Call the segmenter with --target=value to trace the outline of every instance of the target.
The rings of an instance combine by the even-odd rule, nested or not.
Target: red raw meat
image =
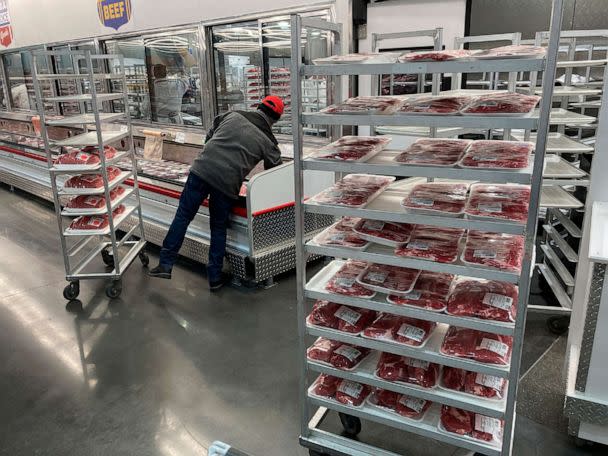
[[[383,240],[387,240],[394,243],[404,243],[409,240],[413,225],[405,223],[387,222],[376,220],[363,219],[354,227],[354,231],[359,234],[376,239]]]
[[[335,145],[333,146],[327,146],[321,149],[314,154],[314,157],[318,159],[336,160],[345,161],[357,161],[362,159],[375,152],[376,152],[376,148],[372,146],[344,145]]]
[[[370,264],[362,274],[357,279],[358,283],[367,288],[387,293],[407,293],[412,289],[417,279],[420,274],[420,270],[402,267],[393,266],[378,264]]]
[[[462,435],[469,435],[473,432],[474,420],[474,414],[475,413],[453,407],[443,405],[441,411],[441,423],[446,431]]]
[[[428,260],[443,263],[452,263],[456,261],[458,257],[459,247],[464,230],[456,228],[441,228],[423,225],[417,225],[408,244],[398,247],[395,251],[396,255]]]
[[[109,224],[109,218],[107,214],[102,215],[88,216],[83,216],[79,217],[72,221],[70,225],[70,229],[75,230],[101,230],[106,228]],[[119,205],[113,212],[113,217],[116,217],[121,214],[125,212],[126,209],[124,205]]]
[[[334,349],[329,360],[330,364],[339,369],[347,370],[353,368],[369,354],[370,350],[364,347],[360,347],[342,343],[340,346]]]
[[[442,372],[442,383],[444,387],[452,390],[459,391],[464,391],[466,372],[465,370],[447,366],[444,366]]]
[[[332,144],[343,146],[373,146],[381,149],[385,147],[392,139],[391,137],[383,136],[344,136],[339,139]]]
[[[365,269],[368,263],[350,260],[343,265],[327,283],[325,289],[330,292],[344,295],[361,297],[366,298],[370,298],[374,296],[375,292],[368,289],[357,283],[356,279]]]
[[[458,96],[417,96],[406,99],[397,110],[397,113],[404,114],[444,114],[442,115],[458,114],[467,104],[470,100],[470,97]]]
[[[316,195],[312,200],[320,203],[356,207],[364,206],[371,198],[381,191],[393,181],[394,177],[363,175],[365,174],[351,174],[338,181],[330,188]]]
[[[470,230],[468,233],[463,257],[464,261],[471,264],[487,266],[511,272],[520,272],[524,253],[524,237],[519,235],[512,235],[500,233],[489,233]]]
[[[408,345],[415,346],[420,346],[429,338],[432,332],[436,328],[436,323],[424,320],[420,320],[406,317],[401,317],[400,326],[396,328],[395,335],[395,341]]]
[[[350,228],[345,226],[339,222],[339,223],[327,229],[315,238],[315,242],[322,245],[346,247],[351,248],[362,248],[368,245],[369,241],[362,239]]]
[[[382,389],[376,389],[373,394],[373,398],[376,405],[382,407],[387,408],[392,410],[396,410],[397,403],[402,395],[393,391]]]
[[[425,388],[431,388],[436,385],[439,373],[439,365],[425,361],[401,356],[388,353],[382,353],[378,362],[376,370],[376,375],[381,378],[388,381],[402,381],[408,383],[415,384]]]
[[[323,113],[336,114],[392,114],[402,101],[397,98],[386,96],[362,96],[360,97],[350,98],[341,103],[330,106],[322,110]]]
[[[340,306],[340,304],[332,303],[328,301],[319,301],[321,300],[315,302],[312,310],[308,318],[308,322],[313,325],[336,329],[338,325],[338,319],[335,315],[335,313]]]
[[[399,381],[405,376],[408,366],[405,364],[404,357],[390,353],[382,353],[377,365],[376,371],[376,375],[384,380],[393,381]]]
[[[418,278],[412,291],[404,296],[389,295],[388,301],[393,304],[400,305],[410,305],[437,311],[441,311],[445,309],[447,304],[447,300],[454,276],[451,274],[423,271]]]
[[[363,335],[369,338],[383,340],[394,340],[395,338],[396,328],[398,328],[402,317],[396,315],[381,313],[373,323],[364,330]]]
[[[55,165],[96,165],[101,163],[99,156],[95,154],[78,151],[60,155],[54,162]],[[110,156],[105,158],[111,158]]]
[[[335,312],[335,316],[337,319],[337,325],[336,329],[344,332],[353,333],[359,333],[362,331],[374,321],[377,315],[377,312],[372,310],[360,308],[355,308],[343,305],[338,307]]]
[[[453,315],[468,317],[473,317],[490,320],[509,322],[514,321],[516,316],[518,296],[518,289],[516,285],[508,283],[495,281],[490,281],[478,279],[465,279],[463,278],[456,281],[448,299],[447,306],[447,313]]]
[[[416,185],[401,204],[408,209],[440,212],[457,215],[463,213],[465,206],[468,189],[468,184],[434,183],[426,183]]]
[[[371,388],[367,385],[343,379],[339,382],[335,396],[337,401],[346,405],[355,406],[361,405],[366,398],[371,393]]]
[[[401,415],[408,418],[418,419],[418,418],[425,413],[432,404],[432,402],[426,400],[405,395],[401,395],[397,403],[396,408],[396,412]]]
[[[413,165],[432,165],[453,166],[459,161],[462,155],[472,141],[471,140],[422,138],[417,140],[402,153],[395,158],[396,162]]]
[[[104,145],[104,152],[106,159],[110,159],[114,157],[115,156],[117,152],[115,148],[111,146],[106,145],[105,147]],[[99,155],[99,147],[97,146],[87,146],[83,148],[80,150],[84,153],[94,154]]]
[[[312,346],[307,349],[307,357],[312,360],[317,361],[324,362],[328,363],[334,350],[343,344],[340,342],[331,340],[323,338],[319,338],[314,342]]]
[[[476,439],[488,442],[500,442],[502,438],[504,426],[504,421],[499,419],[478,414],[475,414],[473,420],[473,425],[474,427],[471,436]]]
[[[467,393],[482,397],[491,398],[497,398],[499,399],[503,397],[506,384],[506,380],[503,378],[486,374],[471,372],[466,372],[466,375],[464,387],[464,391]]]
[[[447,355],[476,360],[483,363],[493,364],[508,365],[510,360],[512,347],[512,337],[508,336],[493,334],[465,328],[450,327],[446,334],[441,348],[441,352]]]
[[[338,223],[334,225],[334,229],[341,231],[352,231],[354,227],[361,219],[362,218],[350,217],[342,217]]]
[[[76,209],[99,209],[106,206],[105,196],[101,195],[81,195],[71,199],[66,206],[67,208]],[[125,193],[125,189],[120,186],[110,191],[111,202]]]
[[[399,62],[426,61],[443,61],[467,58],[475,54],[477,51],[462,49],[459,50],[426,51],[420,51],[407,53],[399,57]]]
[[[334,398],[337,390],[338,385],[341,379],[336,377],[324,374],[321,374],[315,382],[312,390],[313,394],[318,396],[330,398]]]
[[[466,151],[460,163],[462,167],[483,168],[492,168],[499,169],[503,168],[512,169],[521,169],[526,168],[529,164],[530,155],[534,149],[534,144],[527,142],[501,141],[495,140],[479,140],[472,143]]]
[[[83,174],[81,175],[73,176],[65,182],[64,187],[67,188],[99,188],[103,187],[103,177],[99,174]],[[111,181],[120,175],[121,171],[119,168],[113,167],[107,167],[107,174],[109,181]]]
[[[527,219],[529,206],[530,192],[530,187],[525,185],[499,185],[475,184],[471,186],[471,192],[465,208],[465,214],[473,216],[496,218],[519,222],[525,222]]]
[[[495,93],[474,97],[472,102],[468,104],[468,106],[462,110],[462,114],[526,114],[532,111],[539,101],[541,97],[533,95],[527,95],[511,92],[506,93]]]

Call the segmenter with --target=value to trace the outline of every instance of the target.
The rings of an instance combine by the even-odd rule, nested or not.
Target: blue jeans
[[[194,173],[190,173],[180,198],[179,205],[174,219],[164,240],[160,255],[160,265],[165,269],[172,269],[184,240],[187,229],[197,212],[203,200],[209,197],[210,228],[211,235],[207,273],[209,282],[215,282],[220,280],[226,247],[227,228],[231,211],[236,201],[211,187]]]

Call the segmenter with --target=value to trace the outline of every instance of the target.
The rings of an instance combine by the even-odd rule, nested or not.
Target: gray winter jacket
[[[203,150],[193,163],[191,171],[215,189],[234,199],[238,199],[239,190],[245,178],[260,161],[264,162],[265,169],[276,167],[282,163],[277,141],[273,134],[268,121],[261,112],[253,112],[233,111],[216,117],[212,127],[207,134],[206,142]]]

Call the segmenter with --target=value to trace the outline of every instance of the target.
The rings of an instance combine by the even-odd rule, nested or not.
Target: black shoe
[[[215,292],[219,290],[225,285],[230,283],[232,278],[231,275],[226,274],[222,274],[222,277],[217,281],[210,281],[209,284],[209,288],[211,292]]]
[[[172,274],[171,271],[166,269],[160,265],[158,265],[158,266],[148,271],[148,275],[152,277],[159,278],[167,279],[171,279]]]

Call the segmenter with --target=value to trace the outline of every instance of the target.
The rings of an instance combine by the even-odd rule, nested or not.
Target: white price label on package
[[[412,367],[416,368],[420,368],[424,370],[428,369],[430,365],[430,362],[422,360],[410,358],[406,358],[405,360],[405,364]]]
[[[503,342],[493,339],[483,338],[478,348],[485,349],[504,357],[508,354],[509,350],[509,346]]]
[[[384,228],[385,224],[385,222],[377,220],[366,220],[363,226],[364,229],[372,231],[380,231]]]
[[[335,313],[334,315],[338,318],[352,325],[354,325],[358,322],[361,317],[361,313],[358,312],[345,306],[341,306]]]
[[[399,403],[408,408],[415,411],[416,413],[420,413],[423,409],[426,403],[426,401],[422,399],[417,398],[404,395],[399,399]]]
[[[475,380],[476,384],[491,388],[499,392],[501,391],[504,383],[504,379],[500,377],[490,375],[481,373],[477,373]]]
[[[402,324],[397,332],[398,335],[418,342],[422,342],[426,335],[426,331],[418,327],[414,326],[405,323]]]
[[[495,418],[477,414],[475,416],[475,430],[481,432],[491,434],[495,439],[499,440],[502,432],[502,424],[500,419]]]
[[[341,345],[341,346],[337,348],[334,352],[336,354],[346,357],[349,361],[353,361],[355,360],[363,354],[357,349],[353,347],[346,345]]]
[[[485,249],[475,249],[473,253],[474,258],[491,259],[495,259],[497,255],[498,254],[494,251]]]
[[[513,298],[503,295],[492,293],[485,293],[482,303],[487,305],[501,309],[506,310],[510,310],[512,306],[513,302]]]
[[[420,299],[422,295],[423,294],[419,291],[414,290],[401,297],[403,298],[416,301]]]
[[[501,213],[502,211],[502,203],[481,203],[477,205],[480,212],[497,213]]]
[[[430,198],[411,197],[411,202],[416,205],[428,207],[432,207],[434,204],[434,200]]]
[[[186,137],[184,132],[177,132],[175,135],[175,142],[183,144],[184,142],[185,144]]]
[[[355,283],[355,278],[347,278],[341,277],[343,278],[336,278],[334,282],[337,287],[346,288],[352,288]]]
[[[370,282],[379,283],[377,284],[382,284],[385,282],[387,275],[386,273],[372,272],[370,272],[365,275],[365,279]]]
[[[417,250],[421,250],[425,251],[429,249],[429,244],[425,242],[416,240],[411,242],[407,243],[407,248],[410,249]]]
[[[346,237],[346,233],[335,233],[328,236],[328,240],[334,242],[340,242],[344,241]]]
[[[342,380],[337,390],[343,393],[356,399],[359,398],[363,390],[363,385],[359,383],[351,381],[346,380]]]

